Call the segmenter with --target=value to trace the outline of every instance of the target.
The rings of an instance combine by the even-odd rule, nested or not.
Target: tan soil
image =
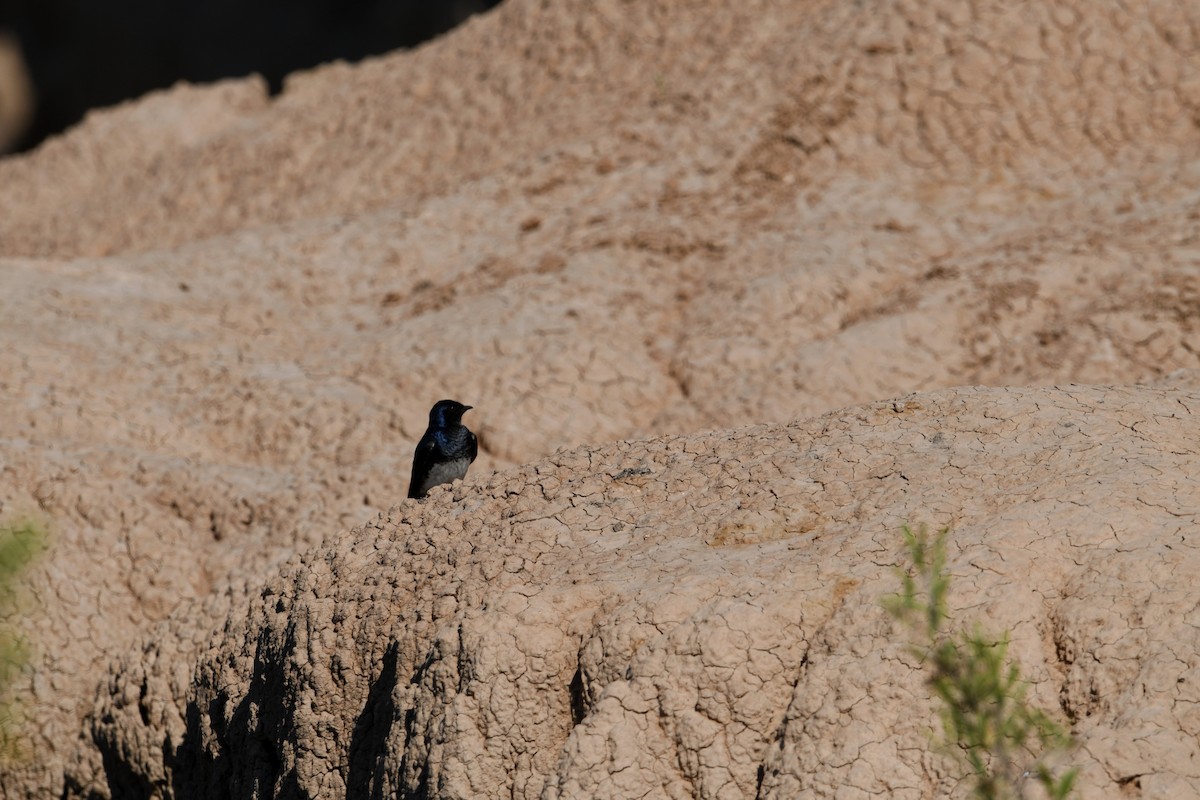
[[[18,620],[37,648],[19,687],[33,755],[0,774],[2,796],[351,796],[678,797],[931,797],[965,793],[927,740],[934,718],[928,692],[880,608],[905,520],[951,526],[957,610],[1012,635],[1035,698],[1081,737],[1082,797],[1200,795],[1195,515],[1200,351],[1200,48],[1200,9],[1178,3],[1052,2],[543,3],[511,0],[418,51],[296,75],[277,100],[255,79],[176,89],[91,115],[78,129],[0,166],[0,513],[46,515],[54,546],[33,572],[30,608]],[[448,395],[468,403],[482,452],[466,481],[419,504],[402,500],[412,451],[432,402]]]

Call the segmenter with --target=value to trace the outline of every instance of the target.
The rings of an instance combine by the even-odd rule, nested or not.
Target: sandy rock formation
[[[934,704],[879,601],[895,587],[900,523],[914,519],[952,527],[953,607],[959,615],[1011,632],[1037,702],[1071,724],[1081,739],[1082,796],[1180,797],[1196,790],[1200,656],[1195,635],[1200,553],[1194,528],[1200,490],[1187,476],[1200,436],[1200,394],[1174,389],[1068,387],[1064,389],[965,389],[911,396],[794,423],[580,449],[393,509],[390,514],[299,555],[242,597],[187,670],[152,646],[123,660],[88,723],[109,769],[133,786],[173,787],[176,797],[260,796],[613,797],[931,797],[952,794],[955,778],[927,749]],[[155,643],[187,639],[195,629],[187,614],[174,616],[153,634]]]
[[[1161,797],[1197,781],[1185,740],[1188,681],[1169,687],[1164,647],[1194,667],[1184,570],[1189,464],[1185,413],[1200,362],[1198,52],[1187,4],[1045,3],[557,3],[512,0],[422,50],[296,76],[277,100],[256,79],[176,89],[93,115],[76,130],[0,167],[0,514],[35,508],[53,520],[54,549],[31,575],[39,612],[18,622],[38,646],[22,692],[36,758],[0,772],[3,797],[203,795],[205,786],[419,788],[454,796],[485,780],[522,796],[622,793],[654,785],[670,796],[789,795],[801,780],[819,796],[888,786],[923,797],[949,785],[939,762],[908,752],[925,734],[920,678],[893,645],[876,605],[903,520],[953,524],[962,604],[1013,630],[1041,701],[1087,733],[1085,787]],[[482,451],[466,485],[416,508],[398,503],[429,404],[446,395],[472,403]],[[927,412],[831,411],[943,386],[1155,383],[1166,388],[922,395]],[[1039,420],[1056,409],[1097,426],[1090,456],[1073,430]],[[819,486],[806,475],[842,464],[849,477]],[[1144,602],[1164,604],[1136,619],[1114,610]],[[854,464],[904,463],[866,479]],[[943,426],[962,440],[943,463]]]

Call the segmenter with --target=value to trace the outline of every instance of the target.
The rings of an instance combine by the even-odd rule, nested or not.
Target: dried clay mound
[[[88,723],[110,790],[127,795],[174,790],[174,797],[733,798],[966,796],[944,761],[928,752],[934,707],[917,664],[899,642],[879,599],[895,587],[900,523],[919,520],[951,527],[952,609],[962,618],[1013,631],[1013,652],[1032,682],[1031,697],[1078,733],[1082,797],[1185,797],[1200,791],[1200,642],[1197,638],[1200,488],[1192,477],[1200,435],[1200,393],[1170,389],[1073,387],[1041,390],[964,389],[916,395],[794,423],[582,449],[395,508],[387,516],[298,556],[243,597],[186,668],[171,658],[172,642],[196,637],[193,618],[178,614],[149,637],[143,651],[123,660]]]
[[[856,561],[816,560],[851,577],[819,585],[863,612],[863,659],[892,643],[875,608],[902,520],[956,523],[956,571],[982,589],[1017,575],[1047,599],[999,606],[997,624],[1013,626],[1046,708],[1065,707],[1087,739],[1085,786],[1135,790],[1193,779],[1169,746],[1126,747],[1136,657],[1101,657],[1121,679],[1082,688],[1057,661],[1054,622],[1022,615],[1072,608],[1065,593],[1093,591],[1086,578],[1039,583],[1031,569],[976,571],[963,559],[1025,523],[975,519],[973,509],[1028,469],[981,461],[980,490],[950,470],[911,505],[867,513],[854,497],[900,484],[886,476],[853,488],[827,480],[812,508],[717,508],[687,528],[662,457],[685,444],[656,443],[602,470],[577,471],[563,455],[561,481],[599,480],[626,528],[574,524],[560,552],[518,524],[542,489],[516,490],[508,471],[583,446],[795,420],[914,392],[957,386],[1125,385],[1168,380],[1180,397],[1196,388],[1200,354],[1200,46],[1200,4],[1030,0],[984,6],[954,0],[636,3],[511,0],[425,48],[294,76],[276,99],[255,79],[177,88],[104,112],[30,154],[0,161],[0,522],[29,508],[49,519],[53,549],[30,572],[30,612],[13,621],[35,646],[16,687],[35,758],[0,769],[0,797],[146,796],[279,774],[280,792],[319,780],[454,794],[467,778],[524,793],[588,794],[588,769],[684,795],[675,780],[735,788],[790,792],[787,775],[841,788],[876,785],[852,771],[876,762],[846,755],[895,736],[925,752],[925,716],[843,742],[856,729],[777,704],[766,691],[727,691],[764,705],[752,723],[702,705],[715,730],[674,726],[630,749],[587,737],[615,713],[600,688],[652,662],[630,661],[652,632],[623,619],[702,615],[733,577],[638,575],[703,555],[785,588],[814,574],[786,561],[833,546]],[[429,405],[446,395],[468,402],[482,452],[463,488],[405,513],[421,518],[358,537],[396,564],[361,577],[338,555],[339,533],[388,511],[401,497]],[[563,587],[545,653],[521,686],[563,693],[544,705],[489,717],[508,684],[470,676],[520,673],[521,652],[430,638],[463,614],[497,614],[476,630],[497,638],[521,620],[498,620],[527,563],[552,572],[561,559],[580,579],[536,579],[517,594]],[[1154,515],[1170,469],[1135,491],[1129,463],[1087,462],[1108,477],[1103,524],[1067,502],[1038,542],[1089,542],[1129,515]],[[292,558],[289,575],[308,576],[306,558],[345,572],[323,598],[382,580],[371,627],[348,609],[287,632],[288,615],[308,607],[273,575]],[[828,594],[823,613],[782,610],[800,644],[779,653],[775,681],[834,664],[838,647]],[[256,616],[278,606],[284,637],[327,650],[331,683],[268,669],[283,647]],[[1062,556],[1065,575],[1092,556],[1127,579],[1162,555],[1107,550]],[[1151,622],[1114,612],[1087,630],[1107,647]],[[682,654],[653,669],[672,704],[675,680],[708,680]],[[324,725],[280,710],[280,700],[309,685]],[[1087,608],[1138,607],[1140,586],[1095,580],[1113,598]],[[898,698],[925,701],[917,674],[892,654]],[[928,792],[946,785],[939,761],[873,777],[920,774]],[[643,568],[629,562],[656,514],[665,521]],[[739,433],[753,464],[781,433]],[[615,545],[610,578],[579,553]],[[870,443],[863,458],[899,458],[913,449]],[[1158,720],[1148,699],[1146,732],[1195,729]],[[258,675],[263,679],[222,708],[217,696]],[[231,619],[225,663],[208,642]],[[430,534],[428,564],[401,554]],[[1125,391],[1120,396],[1170,406],[1172,395]],[[1038,508],[1044,486],[1030,480],[1021,508]],[[961,580],[963,608],[991,608]],[[1024,425],[986,447],[1023,446]],[[789,473],[803,490],[815,467],[804,460]],[[759,604],[807,602],[801,588]],[[737,637],[714,622],[694,635]],[[1028,435],[1032,453],[1060,435]],[[752,490],[734,479],[712,497]],[[848,469],[844,454],[812,461]],[[772,529],[795,539],[754,543]],[[1111,440],[1140,442],[1143,425]],[[645,771],[613,764],[646,757]],[[969,471],[983,453],[952,462]],[[1191,438],[1161,440],[1181,452]]]

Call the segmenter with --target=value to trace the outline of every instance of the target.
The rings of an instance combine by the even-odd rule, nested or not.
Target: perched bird
[[[478,447],[476,436],[462,424],[462,415],[473,407],[451,400],[441,400],[434,405],[429,414],[429,427],[416,447],[408,498],[422,498],[435,486],[463,478],[477,455]]]

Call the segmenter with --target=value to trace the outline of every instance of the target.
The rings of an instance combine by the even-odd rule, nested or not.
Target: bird
[[[440,400],[432,408],[429,414],[429,426],[416,447],[408,498],[424,498],[433,487],[463,478],[478,452],[477,438],[462,422],[462,415],[473,407],[453,400]]]

